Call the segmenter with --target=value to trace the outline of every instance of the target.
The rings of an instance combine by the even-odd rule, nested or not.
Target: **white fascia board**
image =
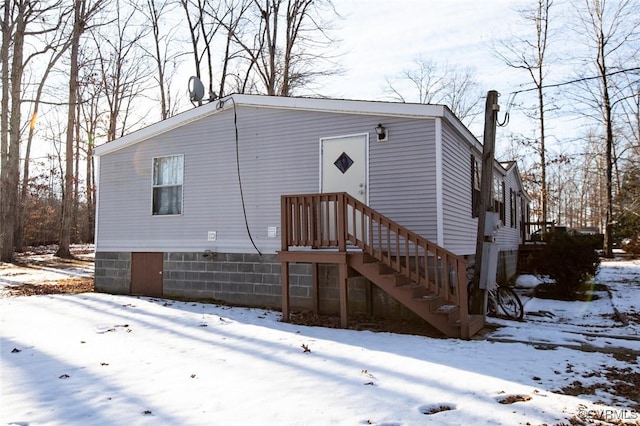
[[[237,105],[274,108],[318,111],[340,113],[345,113],[366,115],[395,116],[426,118],[444,117],[447,109],[444,105],[418,104],[392,102],[315,98],[250,95],[237,94],[227,97],[234,99]],[[229,105],[224,98],[225,107]]]
[[[448,111],[447,119],[451,121],[449,115],[454,118],[452,122],[455,127],[461,126],[466,133],[470,133],[444,105],[413,104],[371,101],[363,101],[315,98],[304,98],[256,95],[235,94],[192,109],[151,125],[108,143],[103,144],[95,148],[94,155],[99,156],[110,153],[195,121],[228,109],[234,106],[248,106],[268,108],[315,111],[380,116],[395,116],[419,118],[427,118],[444,117]]]
[[[456,131],[463,137],[474,147],[479,150],[480,154],[482,151],[482,145],[475,136],[460,120],[448,107],[443,107],[444,111],[442,116],[447,122],[451,124]]]

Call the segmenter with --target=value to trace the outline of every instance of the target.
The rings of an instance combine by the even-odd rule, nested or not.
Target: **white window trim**
[[[184,213],[184,171],[185,165],[184,158],[185,158],[184,154],[168,154],[166,155],[161,155],[152,157],[151,162],[151,189],[152,187],[151,196],[151,217],[171,217],[182,216]],[[170,157],[182,157],[182,181],[180,185],[154,185],[154,175],[155,169],[154,164],[156,159],[165,158]],[[182,187],[180,203],[181,205],[180,213],[172,214],[155,214],[153,210],[154,192],[154,188],[171,187],[175,186],[180,186]]]

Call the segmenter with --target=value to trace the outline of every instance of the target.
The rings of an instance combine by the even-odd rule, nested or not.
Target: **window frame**
[[[151,177],[152,194],[151,195],[151,214],[153,217],[174,216],[179,216],[183,214],[184,202],[184,154],[172,154],[152,157],[151,166],[152,170]],[[156,173],[156,161],[162,159],[167,159],[170,158],[180,158],[180,163],[179,176],[178,182],[173,182],[157,184]],[[156,199],[157,189],[162,189],[164,188],[179,188],[178,212],[169,212],[163,213],[160,206],[156,212]]]
[[[512,187],[510,190],[510,207],[511,227],[514,228],[518,228],[518,204],[517,202],[518,198],[518,194]]]
[[[470,168],[471,170],[471,210],[472,218],[476,218],[479,217],[479,208],[481,192],[480,186],[481,184],[481,168],[478,160],[475,155],[471,154]]]
[[[506,186],[504,181],[502,177],[497,177],[494,173],[493,180],[492,194],[493,196],[493,211],[499,213],[500,220],[502,221],[503,225],[506,224],[506,211],[505,207],[506,201]]]

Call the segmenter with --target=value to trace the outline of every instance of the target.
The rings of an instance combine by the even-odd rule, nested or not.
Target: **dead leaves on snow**
[[[419,411],[425,415],[431,415],[439,413],[444,411],[448,411],[457,409],[456,404],[450,403],[439,403],[435,404],[429,404],[419,407]]]
[[[10,296],[28,296],[37,295],[60,294],[73,294],[90,292],[94,292],[94,285],[93,278],[89,277],[76,277],[72,278],[58,280],[54,282],[47,282],[35,284],[26,283],[14,286],[10,286],[4,287]]]
[[[533,398],[531,396],[523,394],[510,394],[512,395],[507,395],[497,398],[497,402],[501,404],[512,404],[516,402],[524,402],[529,401]]]

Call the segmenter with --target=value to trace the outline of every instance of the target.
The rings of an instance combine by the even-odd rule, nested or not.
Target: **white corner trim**
[[[437,236],[437,245],[444,247],[444,237],[443,214],[443,164],[442,141],[442,118],[436,116],[435,121],[435,157],[436,171],[435,169],[436,177],[436,214]]]
[[[99,223],[100,201],[100,192],[98,189],[100,185],[100,157],[96,156],[94,159],[94,166],[95,182],[93,190],[94,190],[95,209],[94,218],[94,251],[97,251],[99,247],[98,245],[99,241],[98,235],[99,233]]]

